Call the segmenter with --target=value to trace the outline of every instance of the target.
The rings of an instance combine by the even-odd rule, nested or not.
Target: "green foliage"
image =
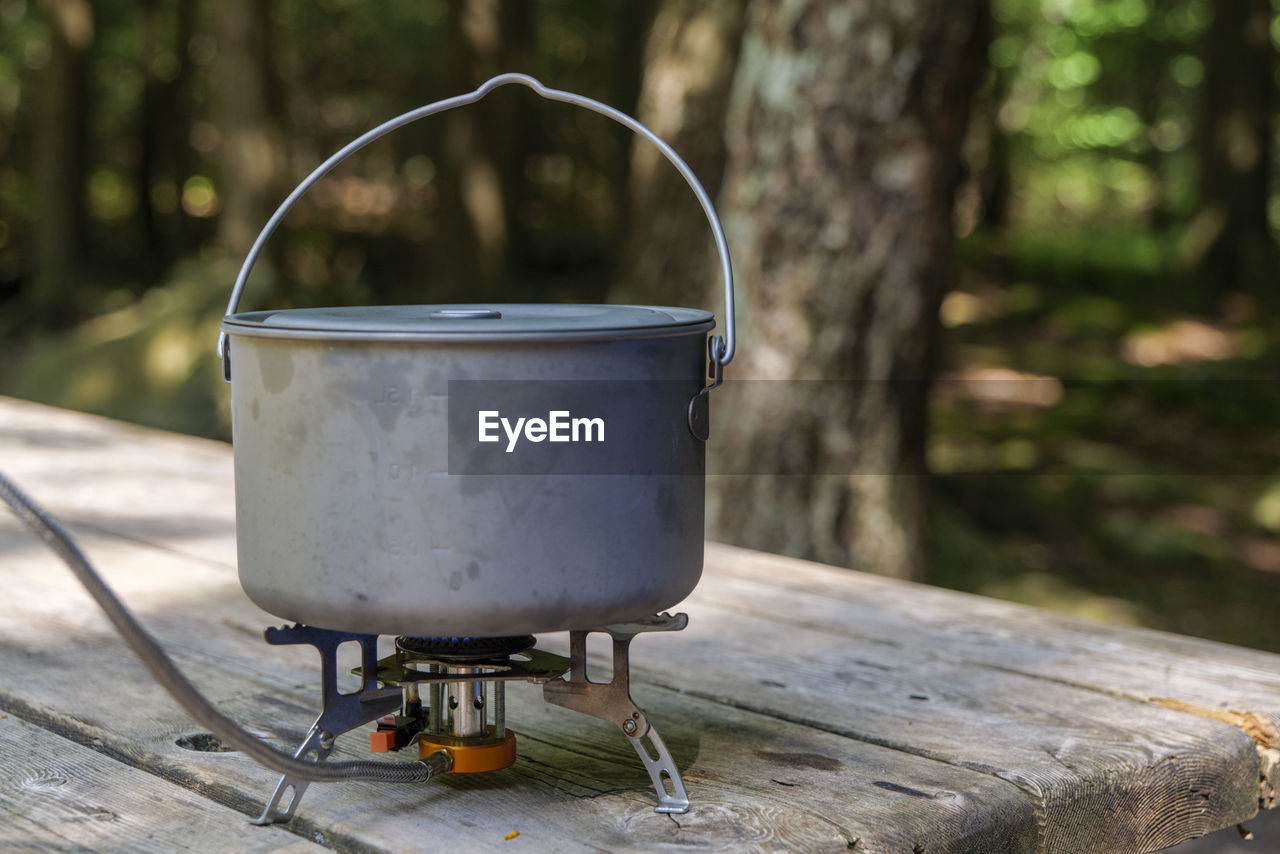
[[[1271,344],[1280,333],[1268,295],[1246,298],[1175,271],[1199,206],[1200,136],[1206,71],[1203,46],[1215,9],[1206,0],[994,0],[997,31],[989,52],[994,78],[990,105],[1006,145],[1011,215],[1002,231],[975,231],[959,244],[968,275],[962,290],[974,303],[948,333],[948,370],[973,373],[991,365],[1061,381],[1061,396],[1051,403],[998,404],[941,395],[932,414],[931,460],[940,477],[934,507],[935,580],[963,589],[1273,649],[1280,641],[1267,607],[1280,590],[1280,487],[1280,446],[1272,432],[1280,413],[1280,356]]]
[[[1004,284],[975,269],[990,258],[971,244],[963,304],[972,304],[966,319],[949,329],[945,374],[972,374],[994,365],[1023,373],[1013,386],[1041,377],[1061,384],[1060,397],[1007,394],[995,401],[955,393],[952,379],[940,383],[931,417],[930,464],[939,477],[932,510],[933,581],[961,589],[1271,649],[1280,649],[1280,634],[1267,609],[1280,590],[1280,480],[1280,444],[1273,427],[1280,419],[1280,353],[1269,343],[1280,338],[1280,319],[1239,295],[1201,312],[1201,299],[1169,287],[1164,276],[1117,253],[1117,272],[1106,275],[1107,254],[1064,251],[1048,255],[1043,240],[1012,244],[1001,266],[1018,270],[1017,284]],[[1064,234],[1068,248],[1088,244]]]
[[[1009,164],[1021,226],[1034,229],[1083,222],[1096,230],[1117,225],[1147,227],[1153,211],[1164,208],[1187,212],[1186,200],[1194,197],[1195,174],[1167,164],[1190,146],[1203,70],[1196,46],[1212,18],[1212,6],[1205,0],[994,0],[993,11],[998,30],[988,52],[999,91],[1008,95],[990,106],[1010,141]]]
[[[57,315],[33,317],[17,328],[35,335],[90,318],[101,295],[122,289],[141,296],[178,259],[195,255],[215,238],[231,186],[245,177],[223,172],[227,141],[218,122],[218,66],[227,46],[218,44],[222,5],[192,0],[141,5],[105,0],[86,5],[92,38],[86,52],[90,132],[83,144],[82,223],[87,242],[77,258],[76,298]],[[628,31],[631,4],[513,3],[500,10],[499,56],[479,66],[465,42],[494,35],[465,35],[459,9],[441,0],[389,0],[374,6],[342,0],[270,0],[262,68],[269,84],[263,98],[282,136],[290,170],[262,194],[271,205],[326,156],[380,120],[473,87],[496,70],[525,71],[628,109],[633,107],[638,70],[621,65],[618,58],[638,54],[645,21]],[[475,247],[460,246],[445,225],[468,215],[450,191],[464,180],[455,163],[471,152],[447,150],[458,116],[452,113],[409,127],[354,157],[285,224],[272,249],[280,263],[280,297],[297,303],[340,302],[349,296],[402,301],[420,299],[428,288],[444,301],[475,297],[476,285],[462,274]],[[480,116],[483,145],[496,117],[517,117],[494,144],[512,149],[501,177],[519,205],[508,230],[511,273],[488,296],[515,295],[543,287],[548,276],[563,277],[559,295],[602,298],[621,221],[630,140],[607,123],[552,104],[531,111],[528,92],[502,91],[471,111]],[[41,125],[40,84],[54,72],[54,24],[35,0],[0,0],[0,300],[25,308],[22,292],[33,278],[32,231],[48,201],[40,195],[39,158],[50,131]]]
[[[227,386],[221,381],[219,361],[211,357],[225,303],[225,285],[235,277],[232,260],[210,252],[180,264],[166,277],[163,285],[150,289],[144,297],[100,316],[71,330],[40,339],[25,350],[4,375],[4,393],[70,409],[90,411],[135,422],[199,435],[229,437]]]

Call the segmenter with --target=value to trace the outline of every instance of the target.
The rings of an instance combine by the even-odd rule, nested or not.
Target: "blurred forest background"
[[[729,378],[850,380],[847,399],[816,398],[806,383],[779,384],[769,396],[724,390],[711,448],[725,472],[744,459],[789,476],[723,476],[710,479],[710,535],[727,540],[1099,617],[1280,650],[1280,342],[1277,285],[1276,85],[1280,3],[1269,0],[885,0],[564,2],[279,0],[0,0],[0,392],[211,437],[228,438],[228,411],[212,343],[239,260],[276,203],[325,156],[375,123],[432,100],[466,91],[498,71],[522,71],[637,114],[683,153],[720,204],[741,279],[741,352]],[[656,155],[604,120],[506,87],[476,107],[412,126],[362,152],[304,198],[271,244],[243,308],[366,303],[605,300],[720,307],[708,233],[693,199]]]

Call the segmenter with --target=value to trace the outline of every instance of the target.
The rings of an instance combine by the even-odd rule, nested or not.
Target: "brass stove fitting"
[[[516,738],[509,730],[503,738],[492,738],[493,727],[486,727],[486,737],[472,737],[462,738],[438,734],[421,733],[417,738],[420,759],[424,759],[439,750],[443,750],[449,754],[452,760],[452,766],[449,773],[479,773],[497,770],[508,767],[514,763],[516,756]]]

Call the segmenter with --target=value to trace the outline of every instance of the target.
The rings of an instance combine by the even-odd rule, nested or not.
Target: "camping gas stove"
[[[310,644],[318,649],[322,662],[322,711],[294,756],[321,762],[332,752],[338,735],[376,721],[377,729],[368,735],[372,752],[415,751],[420,759],[444,773],[481,773],[511,766],[516,756],[516,737],[506,726],[505,691],[507,682],[522,681],[541,684],[545,701],[616,724],[638,754],[654,785],[659,813],[685,813],[690,806],[678,769],[656,729],[632,701],[629,692],[629,649],[631,641],[642,632],[683,630],[687,624],[687,615],[665,613],[648,619],[571,632],[569,658],[537,650],[533,635],[506,637],[396,637],[394,654],[378,660],[377,635],[352,633],[299,625],[266,629],[265,640],[272,645]],[[287,775],[282,777],[257,824],[287,821],[294,813],[310,781]],[[587,675],[586,637],[595,631],[612,637],[613,672],[610,682],[591,681]],[[361,665],[352,671],[362,678],[359,691],[341,694],[337,687],[337,651],[347,641],[360,644]]]

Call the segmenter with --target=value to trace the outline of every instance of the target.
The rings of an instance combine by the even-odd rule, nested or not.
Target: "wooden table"
[[[680,634],[641,636],[632,647],[633,697],[659,728],[684,775],[693,806],[686,816],[656,815],[647,775],[615,727],[544,703],[536,685],[514,684],[508,691],[508,722],[521,736],[516,765],[491,775],[445,776],[420,787],[358,782],[312,786],[289,826],[251,827],[277,777],[237,754],[193,751],[176,743],[200,730],[153,682],[63,566],[8,514],[0,515],[0,769],[0,849],[127,851],[542,851],[767,850],[891,852],[1151,851],[1240,822],[1274,803],[1280,740],[1280,657],[1164,633],[1093,624],[1016,605],[708,543],[703,583],[684,604],[690,627]],[[200,686],[235,719],[285,750],[299,743],[318,710],[318,661],[309,647],[268,647],[261,629],[281,622],[250,604],[236,583],[231,451],[226,445],[0,398],[0,467],[68,523],[103,573]],[[361,731],[338,739],[341,758],[368,757]],[[563,653],[567,637],[551,634],[539,646]]]

